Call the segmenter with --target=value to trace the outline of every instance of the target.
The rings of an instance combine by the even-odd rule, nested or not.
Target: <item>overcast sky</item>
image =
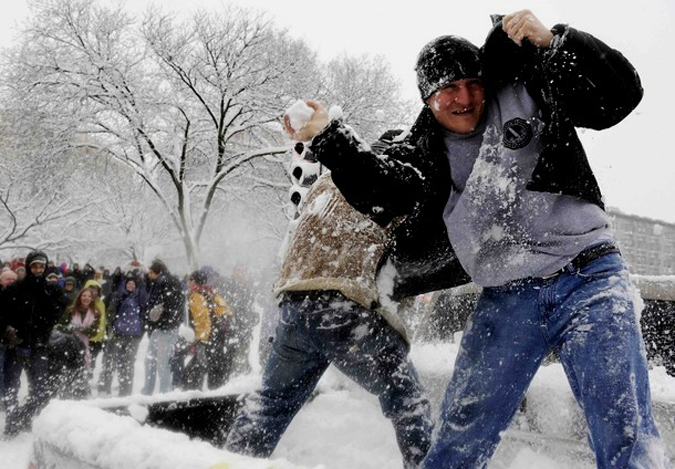
[[[239,3],[249,8],[266,11],[278,26],[287,28],[293,36],[302,38],[326,60],[344,52],[351,54],[382,54],[389,61],[406,97],[417,99],[413,68],[417,53],[426,42],[442,34],[461,35],[480,45],[490,29],[490,13],[508,13],[523,8],[531,8],[547,27],[560,22],[590,32],[622,52],[638,68],[645,90],[645,97],[635,112],[619,125],[603,132],[583,131],[582,137],[608,206],[616,207],[625,212],[675,223],[675,153],[673,149],[675,97],[673,51],[675,47],[675,1],[671,0],[564,0],[539,0],[528,4],[509,0],[487,0],[456,2],[445,0],[421,0],[404,2],[402,7],[394,7],[388,1],[346,0],[329,2],[300,0],[246,0]],[[15,27],[28,13],[27,0],[11,0],[4,5],[0,19],[0,45],[10,44],[16,32]],[[228,2],[214,0],[164,0],[159,3],[167,9],[185,11],[200,7],[212,8]],[[127,1],[129,11],[142,11],[150,2],[143,0]]]

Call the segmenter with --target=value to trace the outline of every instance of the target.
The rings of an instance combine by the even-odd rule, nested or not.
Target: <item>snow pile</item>
[[[675,275],[663,275],[659,276],[651,275],[642,275],[632,274],[631,278],[640,292],[642,297],[646,299],[658,300],[675,301]]]
[[[667,374],[665,367],[659,366],[652,369],[649,374],[650,378],[650,387],[653,401],[666,403],[675,405],[675,379]]]
[[[146,469],[222,468],[235,469],[239,468],[254,469],[300,469],[301,466],[282,460],[266,460],[249,458],[218,449],[204,442],[189,439],[186,435],[149,427],[144,427],[131,417],[119,416],[91,406],[86,403],[69,401],[53,401],[34,423],[34,435],[40,444],[35,446],[39,450],[45,443],[88,464],[107,469],[127,468]]]
[[[83,402],[53,401],[35,422],[33,435],[23,434],[11,441],[0,441],[0,469],[25,468],[34,435],[38,451],[42,442],[96,465],[107,468],[201,468],[210,469],[315,467],[325,469],[357,468],[361,469],[402,468],[401,459],[391,424],[381,413],[378,400],[331,367],[319,383],[314,398],[302,408],[284,435],[270,460],[245,458],[176,433],[140,425],[134,418],[117,416],[98,407],[127,407],[138,421],[143,419],[143,405],[168,399],[185,400],[194,397],[250,392],[260,385],[260,374],[238,377],[217,391],[176,392],[159,396],[134,395],[126,398],[98,399]],[[490,469],[591,469],[595,467],[586,439],[583,417],[574,399],[560,363],[553,363],[540,368],[527,394],[526,412],[518,414],[512,425],[503,435],[503,439],[489,465]],[[411,356],[437,414],[459,347],[456,343],[416,344],[412,345]],[[663,366],[649,370],[656,417],[671,461],[675,462],[675,380],[667,375]],[[139,390],[143,380],[136,380],[135,389]]]

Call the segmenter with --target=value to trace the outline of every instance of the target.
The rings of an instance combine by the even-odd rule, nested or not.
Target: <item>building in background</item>
[[[612,218],[616,238],[623,255],[629,265],[631,273],[646,275],[675,275],[675,224],[639,216],[626,214],[615,208],[608,208],[608,213]]]

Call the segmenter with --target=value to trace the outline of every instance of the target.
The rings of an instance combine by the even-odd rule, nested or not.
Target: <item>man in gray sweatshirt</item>
[[[392,248],[385,254],[396,269],[394,296],[456,286],[466,274],[483,289],[476,308],[468,320],[455,366],[441,410],[439,425],[431,448],[422,465],[425,469],[486,467],[542,361],[553,349],[557,350],[572,389],[585,414],[598,467],[668,467],[662,442],[653,420],[645,351],[638,320],[639,299],[614,239],[596,181],[574,127],[605,129],[620,122],[639,104],[643,91],[637,73],[623,55],[589,34],[561,24],[548,29],[527,9],[506,16],[493,17],[494,26],[481,49],[457,36],[442,36],[428,43],[419,54],[416,68],[419,90],[425,106],[406,141],[377,156],[362,146],[339,121],[319,121],[320,111],[299,134],[312,141],[314,156],[332,171],[336,185],[352,205],[385,227],[402,215],[406,218],[392,232]]]

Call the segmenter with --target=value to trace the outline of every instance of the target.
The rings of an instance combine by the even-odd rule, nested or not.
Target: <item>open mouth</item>
[[[470,108],[466,108],[459,110],[453,111],[452,114],[461,116],[464,115],[468,115],[473,114],[474,108],[472,107]]]

